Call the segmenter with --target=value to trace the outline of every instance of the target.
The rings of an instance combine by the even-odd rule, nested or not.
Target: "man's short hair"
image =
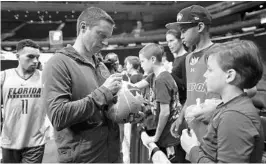
[[[80,25],[83,20],[89,27],[93,27],[93,26],[97,25],[98,21],[103,20],[104,20],[112,24],[113,25],[115,25],[115,23],[114,21],[108,13],[107,15],[107,12],[99,8],[95,7],[90,7],[86,9],[80,14],[80,15],[77,20],[77,27],[76,25],[77,32],[77,36],[79,35],[80,29]]]
[[[167,31],[166,34],[170,34],[174,36],[178,39],[181,39],[181,34],[180,30],[171,29]]]
[[[263,68],[260,55],[260,52],[258,48],[252,41],[242,40],[233,40],[235,41],[231,41],[220,44],[219,45],[214,47],[211,51],[209,51],[207,55],[216,55],[218,56],[217,61],[223,71],[225,72],[230,69],[234,69],[237,73],[236,79],[232,82],[232,85],[234,85],[242,89],[248,89],[254,87],[258,82],[261,78],[263,73]]]
[[[160,62],[162,62],[162,57],[164,53],[164,48],[161,46],[157,44],[153,43],[150,43],[148,44],[141,49],[139,53],[140,54],[144,55],[147,59],[149,59],[153,56],[155,56],[157,61]]]
[[[21,50],[25,47],[30,47],[38,49],[40,49],[40,47],[37,43],[30,39],[25,39],[20,41],[19,41],[16,46],[16,50],[17,52]]]
[[[138,69],[140,68],[140,61],[138,57],[136,56],[128,56],[127,58],[126,56],[125,62],[127,62],[131,64],[132,64],[133,69],[139,70]]]

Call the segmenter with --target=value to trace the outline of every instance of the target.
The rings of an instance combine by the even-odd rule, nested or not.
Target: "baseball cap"
[[[203,22],[205,24],[211,24],[212,18],[210,14],[207,10],[207,9],[201,6],[197,5],[193,5],[191,6],[190,6],[181,10],[177,15],[177,22],[170,23],[166,24],[166,28],[171,29],[177,29],[180,24],[187,24]]]

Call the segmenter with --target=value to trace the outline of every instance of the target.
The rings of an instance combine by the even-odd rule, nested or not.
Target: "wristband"
[[[154,154],[158,151],[159,151],[161,150],[157,147],[156,147],[152,150],[151,154],[151,158],[152,158]]]

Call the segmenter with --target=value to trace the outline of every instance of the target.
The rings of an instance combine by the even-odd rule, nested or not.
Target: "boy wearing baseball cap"
[[[197,5],[192,5],[192,6],[182,9],[177,15],[177,22],[170,23],[166,25],[166,28],[171,29],[176,29],[183,25],[190,25],[188,24],[195,26],[199,24],[200,22],[205,24],[206,25],[211,25],[212,19],[212,18],[208,11],[204,7]]]
[[[207,69],[206,60],[207,54],[211,49],[217,45],[212,42],[210,37],[209,30],[212,20],[211,16],[208,11],[204,7],[197,5],[193,5],[183,9],[177,14],[177,22],[167,24],[166,27],[169,29],[177,29],[181,31],[181,37],[182,43],[189,47],[195,46],[195,50],[191,53],[187,55],[186,60],[187,89],[187,99],[182,111],[179,117],[173,124],[171,128],[171,132],[174,137],[179,137],[178,130],[180,133],[179,126],[184,123],[184,111],[188,107],[196,103],[196,99],[199,98],[202,103],[207,99],[219,98],[218,94],[211,93],[207,93],[205,83],[205,79],[203,75]],[[203,120],[196,119],[192,120],[191,126],[200,141],[206,132],[206,124],[203,123]]]

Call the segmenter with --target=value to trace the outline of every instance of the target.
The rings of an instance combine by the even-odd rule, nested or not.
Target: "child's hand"
[[[123,85],[124,85],[128,88],[132,88],[136,87],[134,84],[127,81],[123,81]]]
[[[179,138],[180,136],[179,132],[178,134],[179,130],[181,124],[179,118],[177,120],[176,119],[174,123],[173,121],[173,125],[172,123],[170,130],[172,136],[176,138]]]
[[[188,120],[195,118],[198,120],[202,120],[203,119],[205,114],[212,112],[216,109],[217,105],[221,103],[222,101],[219,99],[206,99],[205,102],[199,105],[192,105],[187,108],[185,114],[185,119]]]
[[[146,147],[149,147],[149,144],[152,143],[156,142],[155,138],[153,137],[155,136],[151,136],[145,135],[143,138],[143,134],[141,138],[143,143]]]
[[[188,133],[188,129],[184,129],[182,132],[182,134],[180,138],[182,148],[186,151],[187,154],[189,154],[190,150],[195,146],[199,146],[199,142],[196,135],[192,129],[191,128],[190,133]]]
[[[137,92],[136,91],[136,95],[135,98],[139,100],[141,103],[142,104],[146,104],[146,100],[145,99],[142,95]]]

